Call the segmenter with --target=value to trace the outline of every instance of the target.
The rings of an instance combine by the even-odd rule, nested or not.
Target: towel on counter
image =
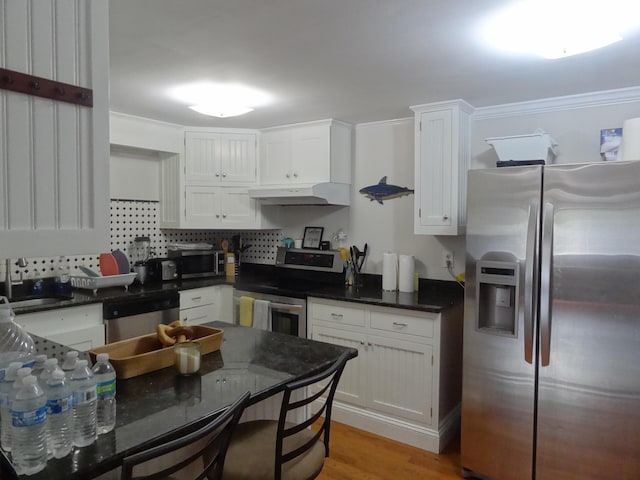
[[[253,327],[259,329],[264,330],[271,331],[270,318],[269,312],[270,306],[270,301],[256,299],[253,303]]]
[[[247,296],[241,296],[239,300],[239,306],[240,312],[239,319],[239,323],[241,326],[252,327],[253,325],[253,320],[254,298]]]

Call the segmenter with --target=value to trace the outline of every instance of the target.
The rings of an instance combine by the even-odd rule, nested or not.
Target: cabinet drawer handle
[[[331,316],[332,318],[341,319],[343,318],[343,314],[331,313]]]
[[[401,327],[403,328],[408,326],[408,324],[404,323],[397,322],[393,322],[393,325],[397,327]]]
[[[200,296],[196,296],[198,297],[192,297],[191,300],[194,301],[198,301],[202,299],[202,297]]]

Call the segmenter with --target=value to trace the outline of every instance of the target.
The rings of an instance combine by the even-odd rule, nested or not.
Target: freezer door
[[[639,479],[640,472],[640,162],[614,163],[544,167],[544,210],[542,241],[540,312],[540,356],[537,427],[536,480]]]
[[[539,234],[539,212],[541,188],[541,167],[512,167],[499,169],[473,170],[468,173],[468,214],[466,244],[467,249],[463,351],[463,383],[461,453],[462,466],[465,473],[503,480],[531,480],[533,466],[535,353],[534,318],[536,314],[536,246]]]

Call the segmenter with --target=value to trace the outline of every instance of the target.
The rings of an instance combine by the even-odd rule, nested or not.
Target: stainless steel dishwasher
[[[140,296],[107,300],[103,304],[103,317],[105,325],[106,343],[110,343],[156,332],[157,325],[162,323],[167,324],[179,319],[179,294],[175,289],[145,294]]]

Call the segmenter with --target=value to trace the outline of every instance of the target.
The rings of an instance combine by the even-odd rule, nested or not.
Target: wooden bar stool
[[[329,455],[329,440],[332,402],[338,382],[351,353],[345,351],[337,361],[324,371],[314,376],[289,383],[285,387],[279,416],[279,420],[259,420],[238,424],[233,433],[223,470],[223,480],[303,480],[316,478],[323,468],[324,458]],[[286,421],[287,414],[311,405],[315,400],[320,407],[304,421],[298,424]],[[312,431],[309,427],[323,416],[318,432]]]
[[[250,395],[248,391],[225,411],[204,426],[187,435],[124,458],[121,470],[121,480],[164,479],[180,479],[199,480],[207,478],[209,480],[219,480],[232,433],[237,424],[248,401]]]

